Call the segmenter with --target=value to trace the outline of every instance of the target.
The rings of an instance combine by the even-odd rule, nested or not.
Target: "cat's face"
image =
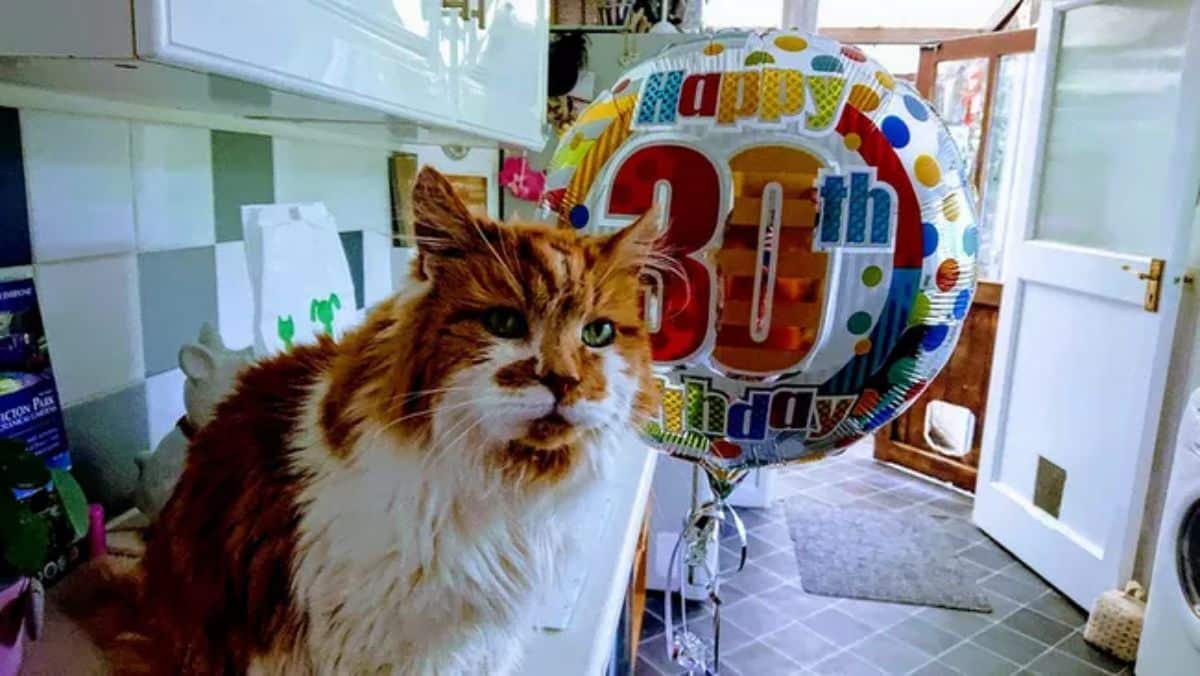
[[[420,253],[414,273],[430,285],[418,308],[422,330],[414,354],[418,361],[410,389],[411,406],[430,406],[432,434],[443,444],[480,439],[502,463],[554,471],[587,435],[639,423],[653,406],[649,341],[640,315],[638,275],[648,256],[655,223],[653,214],[611,236],[591,237],[544,226],[498,224],[471,216],[441,174],[428,169],[421,173],[414,194],[414,212]]]

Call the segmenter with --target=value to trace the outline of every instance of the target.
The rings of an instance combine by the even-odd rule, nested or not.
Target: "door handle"
[[[459,11],[460,18],[464,21],[468,21],[475,20],[480,31],[486,30],[486,0],[476,0],[478,6],[474,9],[471,9],[471,0],[443,0],[442,5],[443,9],[454,9]]]
[[[1165,265],[1165,260],[1157,258],[1151,258],[1148,271],[1135,273],[1138,279],[1146,282],[1146,288],[1143,306],[1147,312],[1157,312],[1159,307],[1159,300]],[[1133,272],[1131,265],[1123,265],[1122,270]]]

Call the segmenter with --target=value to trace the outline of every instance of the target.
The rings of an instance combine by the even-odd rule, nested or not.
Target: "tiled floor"
[[[1031,673],[1046,676],[1096,676],[1131,673],[1128,668],[1086,645],[1081,634],[1086,615],[970,524],[971,498],[873,461],[868,446],[862,444],[841,457],[806,466],[787,467],[782,470],[780,498],[770,509],[740,511],[750,532],[750,557],[746,568],[723,587],[722,674],[749,676],[800,675],[873,676],[883,674],[990,676]],[[937,512],[946,515],[947,533],[959,547],[959,557],[976,573],[995,610],[990,614],[809,595],[802,590],[785,519],[789,501],[815,499],[829,504],[903,511]],[[636,675],[682,674],[666,657],[661,593],[651,592],[644,618]],[[699,618],[702,635],[711,634],[710,617],[703,604],[689,602],[689,617]]]

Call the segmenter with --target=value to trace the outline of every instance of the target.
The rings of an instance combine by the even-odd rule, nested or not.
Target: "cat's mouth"
[[[557,446],[573,441],[576,434],[574,425],[567,421],[558,410],[553,410],[548,414],[530,422],[525,440],[532,445],[544,448]]]

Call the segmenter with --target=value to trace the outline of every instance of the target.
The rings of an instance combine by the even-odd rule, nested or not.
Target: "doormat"
[[[829,506],[807,502],[793,507],[788,516],[789,531],[793,539],[803,590],[820,595],[912,604],[985,612],[993,611],[988,598],[954,551],[954,545],[943,533],[939,520],[930,514],[891,515],[883,511]]]

